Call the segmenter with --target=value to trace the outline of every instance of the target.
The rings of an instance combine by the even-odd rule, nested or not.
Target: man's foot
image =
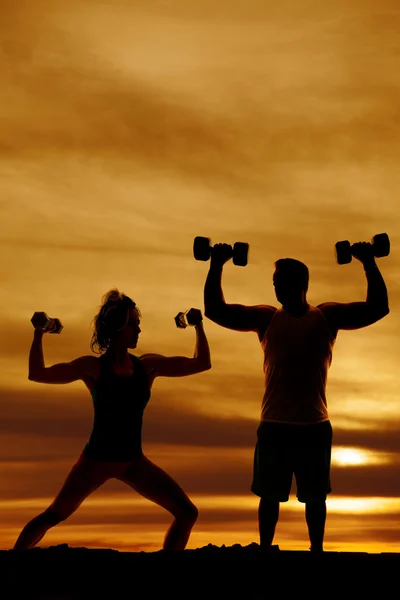
[[[309,549],[312,553],[317,554],[322,554],[324,552],[323,547],[316,547],[311,546]]]
[[[268,546],[262,545],[261,544],[260,549],[264,552],[275,552],[280,550],[279,545],[272,545],[272,544]]]

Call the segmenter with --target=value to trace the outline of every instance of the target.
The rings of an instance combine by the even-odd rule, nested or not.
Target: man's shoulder
[[[336,302],[325,302],[317,305],[314,308],[318,309],[326,318],[328,318],[335,314],[340,306],[340,303]]]
[[[282,311],[275,306],[267,305],[258,306],[260,310],[259,319],[259,327],[257,332],[260,342],[263,340],[272,320],[277,313]]]
[[[325,303],[317,304],[315,308],[319,310],[322,315],[324,316],[330,331],[335,339],[338,333],[338,329],[335,317],[337,314],[338,309],[340,309],[341,304],[337,302],[323,302]]]
[[[268,327],[275,314],[281,310],[276,307],[271,305],[260,305],[257,307],[259,312],[258,313],[259,321],[261,326]]]

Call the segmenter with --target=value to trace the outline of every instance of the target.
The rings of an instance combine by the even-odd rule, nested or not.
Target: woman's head
[[[128,348],[132,348],[136,347],[138,336],[140,332],[139,321],[140,323],[140,312],[133,300],[115,288],[109,291],[103,296],[101,306],[98,313],[94,318],[94,330],[91,342],[91,349],[98,354],[102,354],[111,347],[116,345]]]

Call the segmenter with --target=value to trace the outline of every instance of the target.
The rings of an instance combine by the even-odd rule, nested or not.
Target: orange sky
[[[46,336],[44,344],[47,365],[89,353],[90,323],[105,292],[115,285],[133,298],[142,311],[142,332],[137,351],[193,355],[194,331],[177,331],[172,317],[192,306],[201,307],[207,264],[193,260],[193,236],[208,235],[215,241],[250,243],[249,265],[245,269],[228,264],[222,281],[227,302],[276,304],[271,280],[274,260],[291,255],[310,266],[309,302],[364,300],[367,289],[360,263],[337,266],[333,250],[336,240],[366,240],[385,230],[391,238],[391,256],[378,261],[388,287],[391,314],[366,330],[338,333],[328,385],[328,406],[334,430],[332,494],[329,498],[325,549],[380,551],[400,551],[400,437],[398,363],[400,358],[399,327],[399,157],[400,13],[396,0],[340,0],[330,4],[308,0],[152,1],[87,1],[3,0],[0,28],[0,65],[2,76],[0,111],[1,316],[0,325],[0,548],[10,548],[24,523],[51,502],[88,437],[92,423],[91,399],[82,383],[52,387],[27,381],[27,360],[32,337],[31,314],[38,309],[60,318],[65,326],[61,336]],[[213,370],[183,379],[157,379],[144,419],[144,452],[175,477],[196,503],[201,513],[188,546],[257,542],[257,499],[250,491],[253,451],[263,389],[262,356],[256,334],[228,331],[206,320]],[[71,519],[51,531],[41,543],[159,550],[170,516],[117,482],[108,483],[90,498]],[[282,507],[275,540],[284,549],[308,549],[304,507],[292,499]]]

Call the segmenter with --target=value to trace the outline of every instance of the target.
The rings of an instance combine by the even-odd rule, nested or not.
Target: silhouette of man
[[[281,259],[276,262],[273,283],[277,300],[283,306],[279,308],[267,305],[249,306],[225,303],[221,284],[223,266],[232,256],[232,248],[226,244],[214,244],[204,291],[205,316],[221,326],[238,331],[252,331],[257,333],[264,355],[265,388],[255,450],[252,492],[260,497],[258,516],[259,524],[260,546],[267,550],[271,548],[279,515],[280,502],[288,502],[293,474],[295,475],[298,501],[305,504],[305,514],[312,551],[322,552],[326,517],[326,495],[331,492],[330,479],[330,465],[332,438],[332,429],[328,414],[325,394],[327,374],[331,362],[333,346],[339,329],[350,330],[363,328],[376,322],[389,313],[387,288],[376,264],[371,244],[366,241],[353,244],[352,253],[363,265],[367,281],[367,297],[365,302],[338,303],[328,302],[313,307],[306,301],[309,273],[306,265],[292,258]]]

